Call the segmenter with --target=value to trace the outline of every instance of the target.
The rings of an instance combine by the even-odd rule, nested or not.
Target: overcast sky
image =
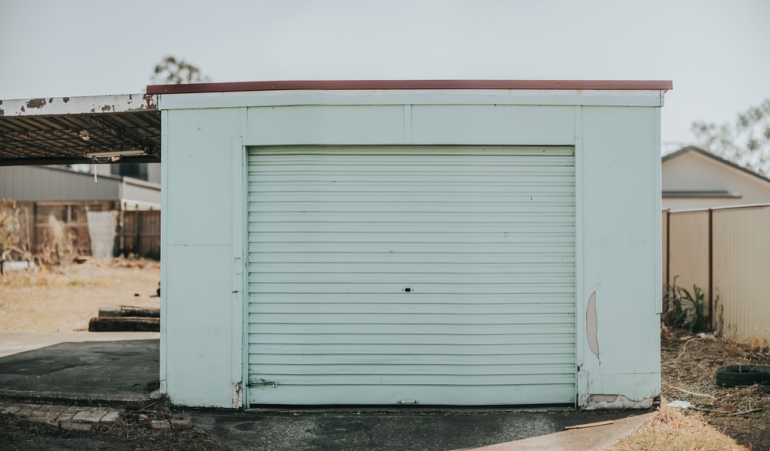
[[[0,99],[115,94],[143,92],[155,66],[165,55],[174,55],[196,65],[215,82],[266,80],[359,79],[653,79],[674,81],[674,90],[668,93],[662,114],[664,147],[691,142],[690,124],[693,120],[732,121],[736,114],[770,97],[770,0],[452,0],[332,0],[218,1],[168,0],[0,0]]]

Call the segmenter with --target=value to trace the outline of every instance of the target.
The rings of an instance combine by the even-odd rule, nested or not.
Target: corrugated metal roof
[[[141,94],[126,95],[50,98],[18,100],[0,100],[0,165],[27,165],[89,163],[92,159],[85,157],[86,153],[123,151],[136,149],[145,151],[146,155],[121,157],[122,163],[141,162],[159,162],[161,155],[161,122],[160,111],[156,109],[156,96]]]

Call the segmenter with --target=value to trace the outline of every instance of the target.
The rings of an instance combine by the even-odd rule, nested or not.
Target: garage
[[[422,404],[441,405],[572,403],[575,398],[575,266],[574,149],[557,147],[268,147],[249,150],[249,400],[259,404]]]
[[[660,227],[660,112],[670,81],[616,81],[424,80],[420,81],[291,81],[148,86],[147,95],[156,96],[162,119],[163,190],[162,259],[161,390],[177,405],[242,408],[289,405],[474,406],[493,405],[565,405],[592,409],[650,407],[660,393],[661,232]]]

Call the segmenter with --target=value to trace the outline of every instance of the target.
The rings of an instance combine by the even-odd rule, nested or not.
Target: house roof
[[[737,170],[766,182],[770,184],[770,179],[745,167],[739,165],[733,162],[720,157],[710,152],[695,146],[687,146],[662,157],[663,164],[667,161],[689,152],[694,152]]]
[[[125,95],[26,99],[24,100],[0,100],[0,166],[89,163],[93,160],[85,155],[91,153],[142,150],[146,155],[121,157],[121,162],[159,162],[161,149],[161,120],[160,111],[156,109],[156,96],[143,94]]]

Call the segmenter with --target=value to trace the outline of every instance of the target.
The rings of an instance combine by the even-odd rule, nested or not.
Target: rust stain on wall
[[[589,299],[586,314],[586,335],[590,350],[595,355],[597,359],[600,359],[598,336],[598,318],[596,306],[596,290],[591,295]]]

